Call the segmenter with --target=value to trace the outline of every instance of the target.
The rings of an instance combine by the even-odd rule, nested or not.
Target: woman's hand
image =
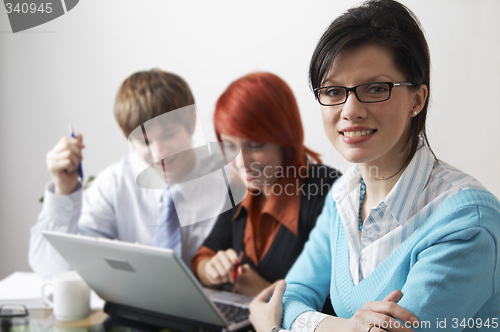
[[[245,294],[246,295],[255,296],[271,284],[263,278],[247,264],[239,267],[237,277],[234,283],[233,291],[237,293]]]
[[[257,332],[270,332],[273,327],[280,327],[282,322],[283,312],[283,295],[286,289],[286,284],[284,280],[279,280],[266,288],[253,299],[249,306],[250,316],[250,320]]]
[[[318,327],[317,332],[333,331],[380,332],[388,331],[393,332],[409,332],[413,331],[408,326],[418,327],[418,319],[410,312],[397,304],[403,295],[400,290],[395,290],[388,295],[383,301],[371,301],[367,303],[349,319],[345,320],[334,317],[330,317],[322,321]],[[403,323],[396,320],[397,319],[401,320]]]
[[[204,264],[203,269],[204,271],[202,280],[209,285],[215,286],[223,283],[232,282],[232,277],[235,265],[238,263],[238,256],[236,252],[232,249],[218,251],[216,255],[214,256]],[[201,273],[199,277],[202,277]]]

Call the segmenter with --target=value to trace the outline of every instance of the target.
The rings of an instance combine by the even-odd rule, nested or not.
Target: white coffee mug
[[[49,306],[53,308],[53,313],[57,321],[76,321],[88,317],[90,313],[90,289],[80,276],[74,271],[69,271],[55,275],[52,281],[44,283],[41,290],[43,299]],[[53,290],[53,300],[49,299],[46,290],[48,286],[52,286]]]

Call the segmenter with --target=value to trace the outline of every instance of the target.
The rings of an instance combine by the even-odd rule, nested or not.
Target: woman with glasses
[[[243,171],[248,188],[248,194],[241,204],[221,215],[209,236],[192,261],[192,269],[205,286],[218,287],[228,283],[235,292],[254,296],[273,282],[284,277],[300,253],[322,209],[325,198],[333,182],[340,175],[335,169],[322,165],[318,154],[305,147],[303,130],[298,107],[292,91],[282,79],[272,73],[253,73],[238,79],[229,85],[217,101],[214,117],[215,130],[218,140],[230,146],[240,146],[244,164],[239,166]]]
[[[499,330],[500,321],[500,203],[477,180],[435,157],[427,140],[425,126],[430,90],[430,58],[426,41],[417,19],[408,8],[393,0],[373,0],[349,10],[334,21],[322,36],[313,54],[310,66],[310,83],[319,102],[325,130],[330,141],[346,160],[355,163],[335,184],[307,244],[285,279],[263,291],[251,305],[251,318],[258,332],[268,332],[274,327],[305,331],[360,331],[364,332],[426,330],[481,331],[485,329]],[[329,294],[337,317],[328,316],[317,312]]]

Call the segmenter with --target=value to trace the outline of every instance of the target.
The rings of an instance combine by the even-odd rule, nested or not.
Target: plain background
[[[45,155],[66,132],[70,122],[77,132],[83,132],[85,145],[83,166],[86,176],[95,175],[105,167],[128,153],[127,142],[115,121],[112,111],[115,94],[121,82],[133,72],[156,67],[182,75],[192,88],[206,138],[215,141],[212,118],[215,101],[231,81],[252,71],[270,71],[282,77],[292,88],[298,101],[305,130],[306,145],[323,154],[324,162],[345,171],[349,165],[332,148],[323,131],[319,107],[308,86],[308,66],[311,54],[320,36],[335,17],[359,2],[343,0],[285,1],[244,1],[84,0],[64,16],[16,35],[11,32],[5,8],[0,9],[0,279],[15,271],[28,270],[27,257],[30,227],[34,224],[42,205],[38,201],[49,178],[45,163]],[[431,98],[428,128],[430,143],[439,158],[474,176],[499,198],[500,191],[500,1],[496,0],[404,0],[404,4],[414,11],[421,22],[427,37],[432,58]]]

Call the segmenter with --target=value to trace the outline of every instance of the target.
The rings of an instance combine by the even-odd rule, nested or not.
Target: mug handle
[[[52,286],[53,288],[53,282],[49,281],[43,284],[41,288],[41,293],[43,301],[50,307],[52,308],[54,307],[54,303],[53,301],[49,299],[48,295],[46,295],[45,291],[47,286]]]

